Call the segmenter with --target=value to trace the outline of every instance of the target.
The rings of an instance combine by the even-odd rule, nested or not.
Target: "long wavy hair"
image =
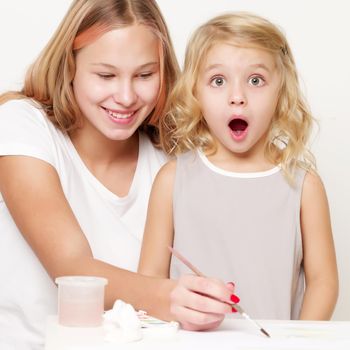
[[[273,55],[281,76],[280,88],[276,110],[270,126],[265,147],[265,155],[273,164],[280,165],[288,181],[292,184],[296,165],[308,170],[316,168],[314,157],[307,147],[307,143],[310,135],[313,118],[305,101],[300,88],[294,59],[291,50],[283,33],[274,24],[263,18],[246,12],[238,12],[221,15],[210,20],[198,28],[193,34],[187,46],[183,73],[176,84],[169,99],[166,116],[161,122],[160,134],[163,147],[169,154],[178,154],[188,150],[198,148],[210,153],[215,152],[216,148],[196,97],[196,86],[201,69],[208,53],[213,46],[220,43],[226,43],[241,47],[247,47],[265,50]]]
[[[53,36],[34,63],[29,68],[26,75],[22,91],[8,92],[0,96],[0,104],[12,99],[30,98],[36,101],[46,113],[51,122],[64,132],[71,131],[79,127],[82,120],[82,113],[77,103],[73,92],[72,85],[76,69],[75,64],[75,53],[80,49],[110,30],[137,24],[141,24],[150,28],[159,39],[160,71],[161,72],[160,89],[157,102],[154,109],[141,126],[149,135],[153,142],[157,142],[159,118],[162,118],[167,98],[177,78],[179,70],[172,43],[164,20],[159,8],[154,0],[75,0]]]

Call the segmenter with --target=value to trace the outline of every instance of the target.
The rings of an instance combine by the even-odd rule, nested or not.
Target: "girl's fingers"
[[[196,288],[196,282],[190,281],[195,278],[195,276],[189,276],[190,278],[182,279],[177,286],[171,293],[171,305],[177,305],[204,313],[223,314],[231,312],[232,308],[226,303],[231,303],[231,293],[223,283],[221,287]],[[215,290],[216,288],[219,289],[215,297],[215,292],[211,294],[211,290]],[[209,283],[214,282],[209,280]],[[225,298],[225,301],[220,301]],[[200,280],[199,283],[203,283]]]
[[[233,312],[231,303],[240,301],[233,293],[233,285],[226,285],[221,281],[215,279],[195,276],[191,275],[184,275],[179,279],[177,284],[171,293],[170,297],[171,305],[171,312],[180,323],[184,329],[193,330],[206,330],[216,328],[223,321],[225,314]]]
[[[225,314],[231,312],[231,306],[221,301],[208,296],[202,294],[196,293],[189,291],[187,298],[183,300],[183,306],[193,310],[196,310],[200,312],[206,313]]]
[[[219,301],[231,303],[231,298],[232,292],[227,287],[224,283],[219,280],[211,278],[201,277],[190,275],[183,275],[179,280],[179,285],[183,286],[184,288],[200,294],[205,295],[213,299],[219,300]]]
[[[181,306],[175,306],[172,311],[180,322],[183,328],[189,330],[202,330],[211,329],[216,327],[224,320],[224,315],[222,314],[205,313],[201,312]]]

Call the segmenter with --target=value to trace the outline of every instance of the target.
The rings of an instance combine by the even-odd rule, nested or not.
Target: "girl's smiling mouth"
[[[131,122],[134,118],[133,118],[136,114],[137,110],[129,111],[112,110],[105,107],[102,107],[102,108],[107,114],[110,120],[117,123],[127,124]]]

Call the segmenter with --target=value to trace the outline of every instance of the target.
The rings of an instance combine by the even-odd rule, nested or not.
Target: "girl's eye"
[[[108,79],[112,79],[114,76],[113,74],[105,73],[97,73],[97,74],[100,78],[108,80]]]
[[[265,80],[261,77],[258,76],[254,76],[249,79],[249,83],[254,86],[263,86],[265,82]]]
[[[223,77],[220,76],[212,78],[210,83],[211,83],[212,86],[217,87],[223,86],[225,83],[225,79]]]
[[[153,74],[153,72],[144,72],[146,73],[141,73],[137,75],[142,79],[146,79],[150,78]]]

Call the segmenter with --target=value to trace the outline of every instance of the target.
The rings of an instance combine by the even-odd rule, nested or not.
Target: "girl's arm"
[[[138,272],[150,276],[154,276],[162,278],[169,277],[169,272],[171,255],[167,247],[173,245],[173,193],[176,165],[176,161],[171,161],[161,168],[154,182],[149,202],[148,213]],[[231,307],[222,301],[230,302],[230,298],[233,291],[221,281],[209,278],[198,277],[191,275],[184,275],[179,280],[176,287],[171,294],[171,310],[176,319],[181,322],[183,328],[191,330],[202,330],[216,328],[222,321],[225,314],[232,311]]]
[[[139,272],[145,275],[165,278],[169,278],[169,272],[171,256],[168,246],[173,246],[173,216],[172,203],[174,182],[176,165],[176,160],[169,162],[162,167],[158,173],[154,181],[150,197],[146,223],[138,269]]]
[[[108,281],[105,296],[105,308],[110,309],[117,298],[132,304],[138,309],[142,309],[159,318],[170,319],[170,292],[176,286],[172,280],[146,277],[116,267],[93,258],[89,244],[78,223],[64,195],[57,172],[51,165],[39,159],[23,156],[2,156],[0,160],[0,191],[15,222],[24,237],[42,263],[52,279],[64,275],[94,275],[106,277]]]
[[[316,174],[308,173],[305,178],[301,202],[301,225],[303,245],[304,264],[306,284],[306,288],[300,318],[304,320],[327,320],[331,318],[337,300],[338,292],[338,279],[335,250],[334,248],[328,203],[324,187],[321,180]]]

